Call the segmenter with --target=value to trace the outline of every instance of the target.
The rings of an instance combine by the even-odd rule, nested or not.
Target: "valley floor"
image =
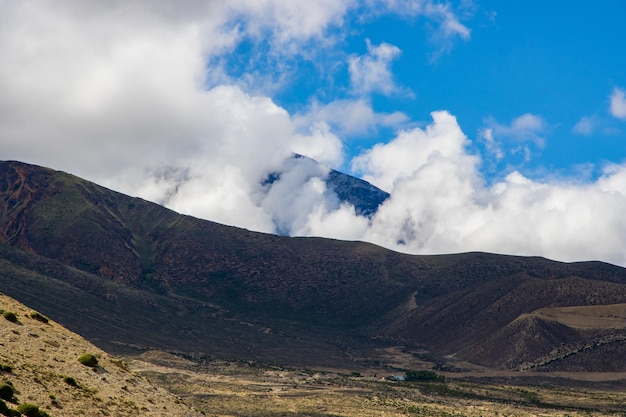
[[[393,382],[385,380],[383,375],[374,371],[365,373],[326,370],[290,369],[253,362],[187,359],[161,352],[151,351],[130,359],[130,368],[166,388],[192,406],[204,412],[207,416],[236,417],[334,417],[466,416],[622,416],[626,414],[626,389],[612,389],[609,382],[603,389],[549,385],[545,381],[517,379],[496,376],[488,383],[477,380],[447,379],[445,383],[422,382]],[[570,380],[575,386],[582,383]]]

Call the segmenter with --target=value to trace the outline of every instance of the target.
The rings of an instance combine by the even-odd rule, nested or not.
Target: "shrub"
[[[69,385],[74,387],[79,386],[74,378],[69,376],[65,376],[63,379],[64,382]]]
[[[0,399],[10,401],[13,399],[14,393],[14,389],[12,385],[8,383],[3,383],[1,384],[0,385]]]
[[[32,312],[30,315],[31,318],[46,324],[49,322],[49,319],[41,314],[37,312]]]
[[[88,353],[85,353],[78,357],[78,361],[82,364],[89,367],[96,367],[98,366],[98,362],[97,358],[93,355]]]
[[[4,311],[2,314],[5,319],[11,322],[15,323],[18,321],[17,316],[15,313],[8,311]]]
[[[439,382],[445,381],[443,376],[431,371],[407,371],[405,375],[405,381],[418,381]]]
[[[4,401],[2,400],[0,400],[0,414],[6,416],[8,416],[10,411],[8,407]]]
[[[29,403],[22,403],[24,404],[20,404],[17,408],[17,411],[28,417],[38,417],[40,416],[40,412],[39,407]]]
[[[3,364],[1,365],[0,366],[0,370],[4,372],[11,373],[12,373],[12,367],[8,365]]]

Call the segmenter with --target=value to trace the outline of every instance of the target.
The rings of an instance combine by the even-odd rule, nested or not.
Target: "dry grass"
[[[16,323],[0,318],[0,364],[10,366],[13,371],[0,373],[0,381],[9,380],[15,386],[18,403],[34,403],[53,417],[62,416],[195,416],[200,414],[194,411],[162,388],[157,388],[144,378],[130,371],[122,361],[108,355],[78,335],[51,321],[44,323],[40,319],[31,317],[32,310],[12,299],[0,293],[0,309],[16,313],[18,319]],[[92,368],[83,365],[76,359],[82,354],[87,352],[93,354],[98,358],[98,367]],[[71,386],[63,380],[67,377],[74,378],[78,386]],[[16,403],[8,405],[16,409]]]
[[[542,308],[530,314],[545,320],[558,322],[567,326],[579,329],[619,329],[626,328],[626,304],[615,304],[611,305],[604,305],[582,306],[564,307]]]
[[[346,371],[331,370],[317,371],[277,367],[253,362],[190,359],[156,351],[148,352],[125,362],[108,355],[80,337],[52,321],[46,323],[31,316],[32,310],[0,294],[0,309],[16,313],[18,321],[0,320],[0,364],[11,366],[12,372],[2,372],[0,380],[10,380],[17,390],[16,396],[19,403],[29,402],[37,405],[52,416],[191,416],[248,417],[316,417],[485,416],[623,416],[626,411],[626,393],[618,391],[473,383],[450,380],[445,383],[394,383],[382,380],[382,370],[361,371],[363,376]],[[79,363],[77,357],[86,352],[94,354],[98,360],[98,367],[90,368]],[[401,351],[391,349],[387,352],[399,365],[409,360]],[[63,381],[68,376],[75,379],[79,386],[72,386]]]
[[[380,376],[359,376],[334,372],[317,372],[306,370],[287,369],[254,363],[217,361],[197,362],[181,359],[165,353],[149,352],[130,362],[131,368],[172,391],[211,416],[228,417],[294,417],[298,416],[325,417],[476,416],[624,416],[626,393],[576,389],[516,386],[459,382],[437,383],[394,383],[381,380]]]

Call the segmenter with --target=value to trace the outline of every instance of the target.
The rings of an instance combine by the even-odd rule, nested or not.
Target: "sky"
[[[626,24],[626,3],[619,0],[597,2],[384,0],[185,0],[112,0],[78,1],[0,0],[0,159],[22,161],[69,172],[121,192],[162,204],[182,213],[256,231],[367,241],[404,253],[425,254],[477,251],[538,256],[565,261],[601,260],[626,267]],[[327,188],[323,180],[331,168],[365,179],[392,195],[372,217],[362,217]],[[307,155],[320,163],[290,158],[293,153]],[[272,184],[265,180],[274,173],[282,173]]]

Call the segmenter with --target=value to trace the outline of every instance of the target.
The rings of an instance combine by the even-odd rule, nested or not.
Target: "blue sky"
[[[623,1],[569,2],[450,0],[189,0],[59,1],[0,0],[0,159],[24,161],[70,172],[127,194],[141,197],[196,217],[263,232],[367,241],[398,251],[421,254],[478,251],[543,256],[564,261],[601,260],[626,266],[626,59],[624,52],[626,5]],[[353,206],[341,202],[324,181],[330,167],[357,175],[392,194],[371,218],[357,215]],[[290,158],[294,151],[318,160],[322,165]],[[280,179],[268,186],[265,178],[280,171]]]

